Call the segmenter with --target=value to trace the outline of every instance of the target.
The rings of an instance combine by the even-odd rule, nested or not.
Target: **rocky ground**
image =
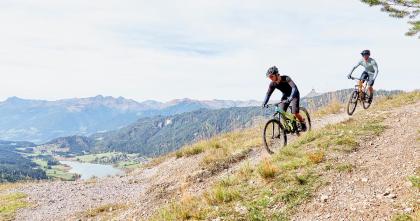
[[[420,203],[420,193],[413,188],[411,183],[407,178],[415,173],[416,168],[420,168],[420,160],[419,141],[415,140],[419,137],[419,128],[420,120],[419,115],[420,103],[418,103],[393,110],[388,112],[385,122],[388,128],[382,135],[362,144],[358,151],[346,156],[338,156],[336,160],[337,164],[352,165],[351,170],[346,172],[328,173],[324,179],[329,184],[320,189],[311,201],[300,206],[293,220],[390,220],[396,213],[411,213]]]

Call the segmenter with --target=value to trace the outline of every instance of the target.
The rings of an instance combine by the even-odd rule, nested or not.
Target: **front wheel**
[[[275,119],[270,119],[265,125],[263,135],[263,141],[266,149],[268,153],[272,154],[278,152],[281,148],[287,144],[287,137],[282,125],[281,124],[279,120]]]
[[[354,90],[351,94],[347,105],[347,111],[348,115],[352,115],[354,112],[356,108],[359,94],[358,91]]]

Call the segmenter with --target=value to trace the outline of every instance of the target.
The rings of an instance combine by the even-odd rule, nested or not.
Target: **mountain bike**
[[[300,123],[296,118],[291,112],[291,108],[290,106],[286,112],[278,106],[283,102],[276,104],[271,104],[267,105],[267,108],[274,107],[274,113],[271,119],[267,121],[264,127],[263,136],[263,142],[266,149],[268,153],[272,154],[280,150],[280,148],[287,145],[287,134],[296,134],[298,137],[302,131]],[[307,131],[311,131],[311,119],[308,111],[304,107],[300,107],[300,113],[303,114],[306,122]]]
[[[367,85],[368,81],[363,79],[351,77],[352,80],[356,80],[358,81],[365,80],[361,88],[358,83],[356,84],[354,89],[349,98],[349,100],[347,106],[347,111],[348,115],[352,115],[356,108],[358,100],[362,105],[364,109],[368,109],[372,103],[371,99],[369,102],[369,94]]]

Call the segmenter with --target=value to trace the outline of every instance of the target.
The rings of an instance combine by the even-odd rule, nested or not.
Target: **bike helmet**
[[[278,68],[275,66],[273,66],[269,68],[266,73],[266,77],[267,77],[273,74],[278,74],[279,72],[278,73]]]
[[[370,55],[370,50],[363,50],[361,53],[362,56],[367,55],[371,56]]]

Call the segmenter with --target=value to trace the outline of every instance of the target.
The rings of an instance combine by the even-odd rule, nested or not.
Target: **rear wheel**
[[[272,154],[278,152],[281,148],[287,144],[287,137],[285,132],[282,126],[279,121],[280,120],[274,119],[270,119],[266,124],[264,128],[263,137],[263,141],[266,149],[268,153]]]
[[[370,106],[372,102],[373,101],[369,101],[369,98],[371,95],[368,90],[364,93],[365,95],[365,99],[363,99],[363,107],[364,109],[368,109]]]
[[[303,116],[305,119],[307,130],[305,131],[310,131],[311,129],[311,119],[309,113],[306,108],[302,107],[300,107],[300,112],[302,112],[304,116]]]
[[[354,112],[356,108],[359,94],[358,91],[354,90],[351,94],[349,98],[349,100],[347,106],[347,111],[348,115],[352,115]]]

